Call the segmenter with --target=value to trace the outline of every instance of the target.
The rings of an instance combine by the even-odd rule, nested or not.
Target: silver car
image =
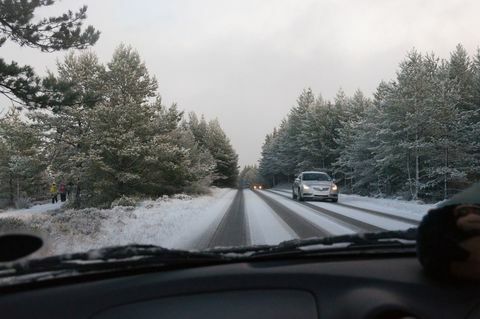
[[[338,188],[334,181],[327,173],[319,171],[306,171],[299,174],[295,180],[292,187],[292,195],[293,199],[297,199],[301,201],[308,199],[327,199],[337,203],[338,199]]]

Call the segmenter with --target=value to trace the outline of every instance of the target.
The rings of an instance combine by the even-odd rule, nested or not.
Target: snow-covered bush
[[[185,187],[185,192],[189,194],[198,195],[206,195],[211,193],[211,189],[209,185],[205,185],[200,183],[194,183],[190,185]]]
[[[55,214],[53,214],[48,222],[43,224],[46,226],[55,234],[61,233],[74,234],[76,233],[84,235],[93,235],[98,233],[100,229],[102,221],[108,218],[106,214],[100,210],[92,208],[91,209],[73,210],[69,210]]]
[[[112,208],[117,206],[121,206],[134,207],[139,202],[139,198],[123,195],[121,197],[113,201],[111,205]]]
[[[23,209],[32,207],[31,199],[29,198],[23,197],[19,197],[21,198],[16,199],[14,203],[15,203],[15,208],[18,209]]]
[[[18,218],[14,217],[6,217],[4,218],[0,218],[0,233],[20,231],[24,231],[28,230],[32,228],[24,221]]]
[[[156,202],[157,201],[167,201],[169,200],[169,196],[167,195],[162,195],[161,197],[157,198]]]
[[[176,194],[172,196],[174,199],[185,200],[191,200],[192,198],[192,196],[182,193],[178,194]]]

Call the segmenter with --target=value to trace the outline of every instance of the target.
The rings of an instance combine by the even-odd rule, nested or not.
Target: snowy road
[[[357,205],[348,201],[335,203],[313,201],[301,202],[291,199],[291,194],[286,190],[277,189],[269,190],[255,190],[246,189],[237,191],[235,197],[221,219],[210,226],[196,243],[194,248],[201,249],[220,247],[266,244],[274,244],[285,240],[318,236],[322,237],[362,232],[375,232],[389,230],[400,230],[418,226],[422,213],[418,211],[401,213],[398,209],[388,208],[384,211],[376,210],[364,205]]]
[[[338,203],[313,201],[301,202],[292,199],[291,191],[287,189],[252,190],[248,189],[241,190],[213,188],[210,194],[196,197],[184,195],[141,201],[134,207],[115,207],[103,210],[94,208],[81,210],[63,209],[60,204],[49,204],[39,205],[23,210],[10,210],[0,214],[0,234],[4,230],[11,231],[18,227],[31,227],[44,232],[49,241],[48,254],[70,253],[108,246],[131,244],[151,244],[170,248],[202,250],[217,247],[223,247],[268,244],[273,245],[286,240],[318,236],[322,237],[356,233],[407,229],[418,225],[423,215],[434,206],[413,202],[390,199],[381,199],[341,194]]]

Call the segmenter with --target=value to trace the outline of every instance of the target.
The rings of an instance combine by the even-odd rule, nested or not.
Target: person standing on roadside
[[[61,183],[59,187],[60,198],[61,202],[65,202],[66,200],[66,187],[64,183]]]
[[[58,202],[58,192],[57,187],[55,182],[53,182],[50,188],[50,192],[52,200],[52,204]]]

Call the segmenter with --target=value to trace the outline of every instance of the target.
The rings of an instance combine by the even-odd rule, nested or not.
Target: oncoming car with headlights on
[[[306,171],[299,174],[295,180],[292,187],[292,195],[293,199],[297,199],[300,201],[307,199],[327,199],[333,202],[338,202],[338,194],[339,192],[338,187],[335,182],[327,173],[318,171]]]

